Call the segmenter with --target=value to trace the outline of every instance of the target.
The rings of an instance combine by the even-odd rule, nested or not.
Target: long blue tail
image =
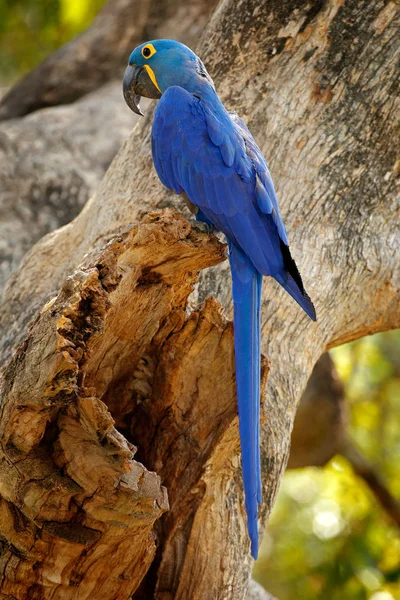
[[[248,258],[238,247],[228,241],[230,253],[230,261],[232,276],[232,291],[234,307],[234,336],[236,379],[239,419],[239,426],[242,456],[242,466],[249,537],[251,541],[251,552],[253,557],[257,559],[258,551],[258,503],[262,502],[261,472],[260,465],[260,318],[262,275],[257,271]]]

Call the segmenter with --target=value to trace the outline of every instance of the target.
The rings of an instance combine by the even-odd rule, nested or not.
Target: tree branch
[[[324,353],[315,365],[297,409],[291,439],[291,448],[287,466],[292,469],[310,466],[323,466],[339,452],[343,445],[343,440],[347,438],[346,432],[347,418],[343,385],[338,377],[332,360],[328,353]]]
[[[0,291],[25,254],[35,242],[48,233],[70,222],[75,218],[97,186],[117,151],[138,119],[122,102],[121,79],[115,80],[123,69],[131,49],[148,35],[155,37],[176,36],[187,44],[197,41],[216,0],[162,1],[111,0],[104,8],[87,31],[52,55],[13,88],[0,106],[0,117],[9,118],[47,106],[68,102],[97,89],[85,99],[68,107],[53,107],[29,117],[0,124],[0,285]],[[101,85],[111,79],[114,84]]]
[[[356,475],[363,479],[378,501],[386,513],[397,526],[400,527],[400,505],[399,501],[395,499],[380,475],[377,471],[366,459],[348,439],[342,444],[341,453],[350,463]]]

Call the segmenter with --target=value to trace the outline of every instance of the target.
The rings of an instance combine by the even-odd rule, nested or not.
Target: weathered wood
[[[263,457],[264,502],[261,523],[266,524],[288,456],[290,434],[297,405],[316,360],[325,349],[366,334],[400,326],[399,281],[399,198],[398,194],[399,100],[398,38],[400,6],[389,0],[366,0],[361,3],[339,0],[313,1],[306,4],[275,0],[265,3],[246,0],[239,4],[228,1],[221,4],[213,17],[199,50],[228,108],[235,108],[247,121],[269,161],[288,230],[292,251],[302,273],[305,285],[315,303],[320,321],[312,325],[296,306],[272,280],[264,283],[263,342],[271,363],[264,406]],[[6,359],[26,335],[27,326],[35,317],[37,303],[46,302],[84,257],[86,262],[96,257],[106,242],[151,209],[180,204],[180,199],[163,190],[154,175],[151,164],[149,132],[151,117],[150,112],[120,151],[97,193],[74,223],[44,239],[26,256],[22,267],[9,282],[1,310],[2,328],[8,335],[8,347],[2,343],[2,359]],[[241,599],[246,597],[251,566],[237,488],[234,476],[227,490],[217,491],[226,476],[217,477],[209,498],[208,469],[200,477],[209,509],[202,502],[187,530],[161,529],[158,554],[142,589],[156,588],[155,598],[182,598],[191,591],[193,599]],[[224,304],[229,305],[229,281],[225,266],[203,275],[197,289],[197,299],[217,289]],[[185,490],[185,479],[172,463],[174,481],[169,484]],[[227,499],[221,513],[212,511],[214,497]],[[221,534],[214,537],[212,550],[208,538],[214,520]],[[171,506],[181,489],[171,489]],[[221,558],[218,568],[210,555],[214,552]],[[227,531],[225,517],[231,507],[230,523]],[[132,440],[137,441],[141,429],[133,430]],[[152,403],[147,423],[150,428],[153,408]],[[219,460],[210,449],[210,461]],[[157,448],[150,455],[157,463]],[[42,268],[50,260],[51,271]]]
[[[83,265],[63,284],[60,294],[44,307],[23,344],[5,371],[2,393],[0,536],[3,542],[1,598],[76,598],[129,599],[152,562],[155,550],[153,524],[168,507],[167,494],[158,475],[132,459],[137,449],[116,430],[106,404],[112,407],[117,425],[142,441],[140,452],[150,469],[156,466],[169,486],[173,503],[168,522],[177,527],[190,534],[190,524],[215,503],[215,514],[227,522],[230,515],[222,510],[223,497],[216,498],[215,491],[227,486],[238,466],[239,441],[237,427],[233,357],[232,326],[222,315],[216,301],[210,300],[201,311],[185,318],[185,303],[200,270],[224,259],[225,249],[215,238],[196,233],[180,216],[170,212],[149,214],[139,225],[111,241],[94,263]],[[218,533],[209,523],[210,542]],[[235,469],[225,468],[234,460]],[[177,484],[185,479],[186,488]]]

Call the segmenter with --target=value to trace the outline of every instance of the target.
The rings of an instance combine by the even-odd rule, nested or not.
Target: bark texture
[[[277,599],[264,590],[262,586],[253,580],[250,580],[249,591],[246,600],[275,600]]]
[[[199,50],[227,107],[236,109],[247,121],[270,163],[294,255],[320,319],[313,325],[271,280],[264,283],[263,342],[271,363],[263,409],[263,467],[264,501],[260,524],[264,526],[272,506],[288,456],[290,435],[297,405],[316,360],[325,349],[366,334],[399,326],[399,165],[396,150],[399,146],[399,4],[388,0],[366,0],[361,3],[339,0],[312,1],[306,4],[287,0],[262,3],[246,0],[239,4],[227,1],[218,5]],[[147,402],[150,387],[145,386],[129,432],[146,467],[160,473],[169,493],[171,509],[155,526],[159,536],[157,557],[134,597],[176,598],[237,599],[246,597],[251,566],[240,498],[236,428],[228,399],[233,385],[227,376],[224,392],[214,383],[222,413],[210,411],[214,423],[209,431],[196,396],[209,394],[209,379],[216,382],[221,372],[210,366],[191,388],[187,379],[192,331],[202,342],[193,357],[202,357],[196,368],[202,373],[212,352],[215,327],[222,347],[225,340],[232,357],[231,329],[218,312],[213,301],[209,301],[166,339],[154,373],[144,345],[137,354],[142,362],[128,361],[129,365],[151,378],[151,402]],[[74,222],[44,239],[30,251],[6,288],[1,314],[3,333],[2,358],[5,362],[23,339],[37,312],[37,306],[48,301],[80,263],[96,265],[106,243],[151,210],[180,204],[179,199],[162,189],[151,167],[149,130],[151,118],[150,112],[119,152],[98,191]],[[216,289],[223,304],[229,306],[229,281],[226,264],[221,269],[203,274],[189,306]],[[88,375],[91,385],[100,391],[111,380],[115,359],[108,365],[108,369],[92,370]],[[128,429],[111,397],[97,393],[109,406],[122,432]],[[150,329],[159,330],[158,313],[148,307],[142,315]],[[119,394],[128,408],[129,385],[122,380]],[[196,248],[196,270],[218,260],[203,261]],[[201,427],[211,447],[199,443],[197,427]],[[160,441],[148,443],[154,422]],[[176,334],[182,354],[169,349]],[[172,448],[171,456],[160,455],[159,444]],[[138,291],[138,306],[153,276]],[[106,344],[110,333],[107,329],[96,344]],[[212,347],[204,354],[200,350],[209,339]],[[202,468],[192,458],[201,454]],[[52,270],[42,268],[50,261]],[[177,216],[177,226],[185,227]],[[179,251],[171,244],[171,254]],[[165,368],[172,359],[173,369]]]
[[[182,539],[196,517],[203,532],[208,522],[210,544],[217,535],[209,509],[215,502],[220,519],[228,522],[230,514],[220,510],[221,500],[210,495],[215,479],[223,492],[237,466],[238,445],[231,324],[222,315],[216,301],[210,300],[202,310],[185,319],[185,303],[200,269],[223,260],[225,249],[216,239],[197,234],[177,213],[151,214],[138,225],[111,242],[94,263],[83,265],[66,279],[58,296],[44,307],[24,343],[5,370],[2,397],[0,537],[3,542],[0,598],[129,598],[139,584],[155,556],[153,524],[168,507],[167,492],[158,475],[133,459],[136,450],[113,425],[144,442],[139,453],[147,452],[170,487],[171,508],[168,523],[174,523],[173,535]],[[214,378],[209,376],[212,364],[219,365]],[[186,487],[178,486],[185,472]]]

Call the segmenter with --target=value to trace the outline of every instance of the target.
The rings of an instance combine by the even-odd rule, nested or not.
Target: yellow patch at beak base
[[[152,82],[161,94],[162,93],[159,87],[153,70],[149,65],[145,64],[144,67],[146,70]]]

